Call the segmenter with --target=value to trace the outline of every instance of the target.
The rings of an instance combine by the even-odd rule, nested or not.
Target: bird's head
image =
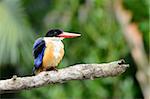
[[[45,37],[52,37],[64,39],[65,38],[74,38],[82,35],[80,34],[72,33],[61,31],[63,30],[57,29],[52,29],[50,30],[46,33]]]

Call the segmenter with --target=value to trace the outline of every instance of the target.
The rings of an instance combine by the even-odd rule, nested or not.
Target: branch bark
[[[2,80],[0,80],[0,94],[7,93],[9,93],[26,89],[29,89],[46,85],[50,84],[59,83],[63,83],[67,81],[74,80],[92,79],[102,77],[116,76],[122,74],[129,66],[127,63],[126,65],[124,60],[118,60],[120,61],[109,62],[111,63],[95,64],[79,64],[62,69],[60,69],[57,71],[44,71],[35,76],[25,77],[20,77],[14,76],[10,79]]]

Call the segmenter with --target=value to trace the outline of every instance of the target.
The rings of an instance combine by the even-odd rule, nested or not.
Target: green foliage
[[[32,50],[28,48],[31,48],[31,42],[33,38],[32,33],[31,35],[32,31],[31,28],[30,28],[23,11],[23,9],[21,6],[21,2],[18,0],[4,0],[0,2],[0,66],[9,64],[16,65],[19,63],[20,64],[25,64],[30,63],[32,59],[31,57],[31,53],[29,52]]]

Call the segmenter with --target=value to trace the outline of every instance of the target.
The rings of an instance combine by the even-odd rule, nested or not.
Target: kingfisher
[[[59,29],[53,29],[49,30],[46,34],[45,37],[41,37],[37,39],[34,43],[32,52],[34,59],[34,64],[33,71],[32,69],[33,74],[37,74],[43,71],[52,70],[57,70],[56,67],[60,62],[62,59],[64,55],[64,45],[62,41],[63,39],[68,38],[72,38],[79,37],[81,34],[65,32]]]

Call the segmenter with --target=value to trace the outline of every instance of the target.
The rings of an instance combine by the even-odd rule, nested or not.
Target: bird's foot
[[[57,68],[52,66],[52,67],[49,68],[45,71],[58,71],[58,69]]]

